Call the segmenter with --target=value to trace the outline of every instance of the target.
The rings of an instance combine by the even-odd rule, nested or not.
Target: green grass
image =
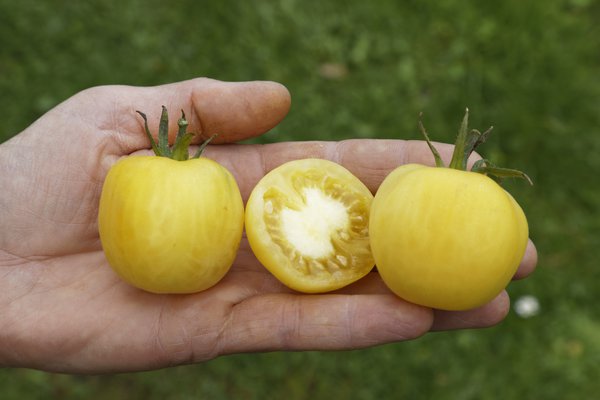
[[[406,1],[179,1],[135,0],[80,2],[65,1],[0,0],[0,141],[7,140],[59,102],[86,87],[105,84],[152,85],[203,76],[226,80],[275,80],[287,85],[293,96],[292,110],[282,124],[259,140],[265,142],[312,139],[333,140],[361,137],[418,139],[417,116],[423,110],[428,131],[436,140],[452,142],[465,106],[470,106],[472,127],[496,126],[494,134],[481,152],[499,164],[523,169],[535,180],[533,188],[517,181],[507,186],[525,209],[540,256],[539,269],[530,279],[509,286],[512,297],[531,293],[541,301],[541,314],[525,320],[512,313],[504,323],[492,329],[430,334],[419,340],[357,351],[282,353],[228,356],[198,365],[144,373],[83,377],[10,369],[0,370],[0,399],[94,398],[129,399],[275,399],[386,398],[485,399],[593,399],[600,391],[600,270],[596,253],[600,245],[600,187],[597,176],[600,169],[600,3],[593,0],[504,1],[492,2],[448,0]],[[333,64],[340,73],[332,77],[322,73],[323,66]]]

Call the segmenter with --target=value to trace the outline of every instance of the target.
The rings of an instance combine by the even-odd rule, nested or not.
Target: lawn
[[[224,80],[275,80],[288,86],[294,102],[286,120],[257,141],[334,140],[357,138],[418,139],[417,116],[422,111],[429,132],[436,140],[452,142],[465,107],[470,107],[472,127],[495,126],[494,134],[480,151],[491,160],[526,171],[535,182],[532,187],[518,181],[506,183],[529,217],[531,235],[540,253],[539,268],[531,278],[508,287],[512,298],[534,295],[541,305],[539,314],[525,319],[513,311],[501,325],[485,330],[433,333],[415,341],[352,351],[254,354],[227,356],[206,363],[151,372],[96,376],[72,376],[21,369],[0,369],[0,399],[191,399],[349,399],[593,399],[600,392],[600,269],[595,251],[600,248],[600,68],[600,1],[568,0],[483,2],[472,0],[373,1],[335,0],[178,1],[136,0],[66,1],[0,0],[0,143],[18,133],[52,107],[82,89],[103,84],[153,85],[203,76]]]

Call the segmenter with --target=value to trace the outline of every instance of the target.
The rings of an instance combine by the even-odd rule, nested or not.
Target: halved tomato
[[[309,293],[325,292],[337,289],[356,281],[367,274],[374,266],[370,248],[368,231],[369,221],[369,212],[373,196],[366,186],[348,170],[336,163],[321,159],[302,159],[288,162],[272,170],[256,185],[247,203],[245,225],[249,243],[258,260],[276,277],[283,283],[294,290]]]

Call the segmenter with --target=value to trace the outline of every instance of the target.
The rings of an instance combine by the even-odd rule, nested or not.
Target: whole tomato
[[[489,302],[505,288],[518,268],[528,241],[528,224],[524,213],[512,196],[490,177],[528,177],[520,171],[495,167],[484,159],[476,163],[471,171],[466,170],[468,157],[477,146],[484,142],[491,129],[483,133],[475,130],[469,132],[467,128],[468,109],[461,126],[450,168],[446,168],[421,124],[421,129],[435,157],[437,167],[410,164],[399,167],[387,176],[376,193],[371,209],[370,232],[372,252],[379,272],[386,285],[400,297],[414,303],[438,309],[453,310],[471,309]]]
[[[187,124],[184,114],[179,121],[179,132],[174,146],[170,149],[167,142],[168,114],[163,106],[158,145],[153,139],[146,124],[146,132],[157,156],[132,156],[121,159],[110,170],[104,183],[100,201],[98,223],[101,242],[109,264],[121,278],[132,285],[144,290],[157,293],[191,293],[206,289],[214,285],[227,273],[235,258],[242,234],[244,216],[243,201],[235,179],[227,169],[214,161],[200,156],[206,141],[194,158],[188,159],[188,147],[193,135],[185,132]]]

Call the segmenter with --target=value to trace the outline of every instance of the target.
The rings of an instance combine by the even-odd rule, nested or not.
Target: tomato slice
[[[373,269],[374,263],[370,248],[368,231],[370,206],[374,196],[363,183],[345,168],[333,162],[320,159],[302,159],[288,162],[271,171],[255,187],[246,205],[246,232],[251,247],[258,260],[276,277],[283,283],[294,290],[309,293],[325,292],[337,289],[356,281]]]

